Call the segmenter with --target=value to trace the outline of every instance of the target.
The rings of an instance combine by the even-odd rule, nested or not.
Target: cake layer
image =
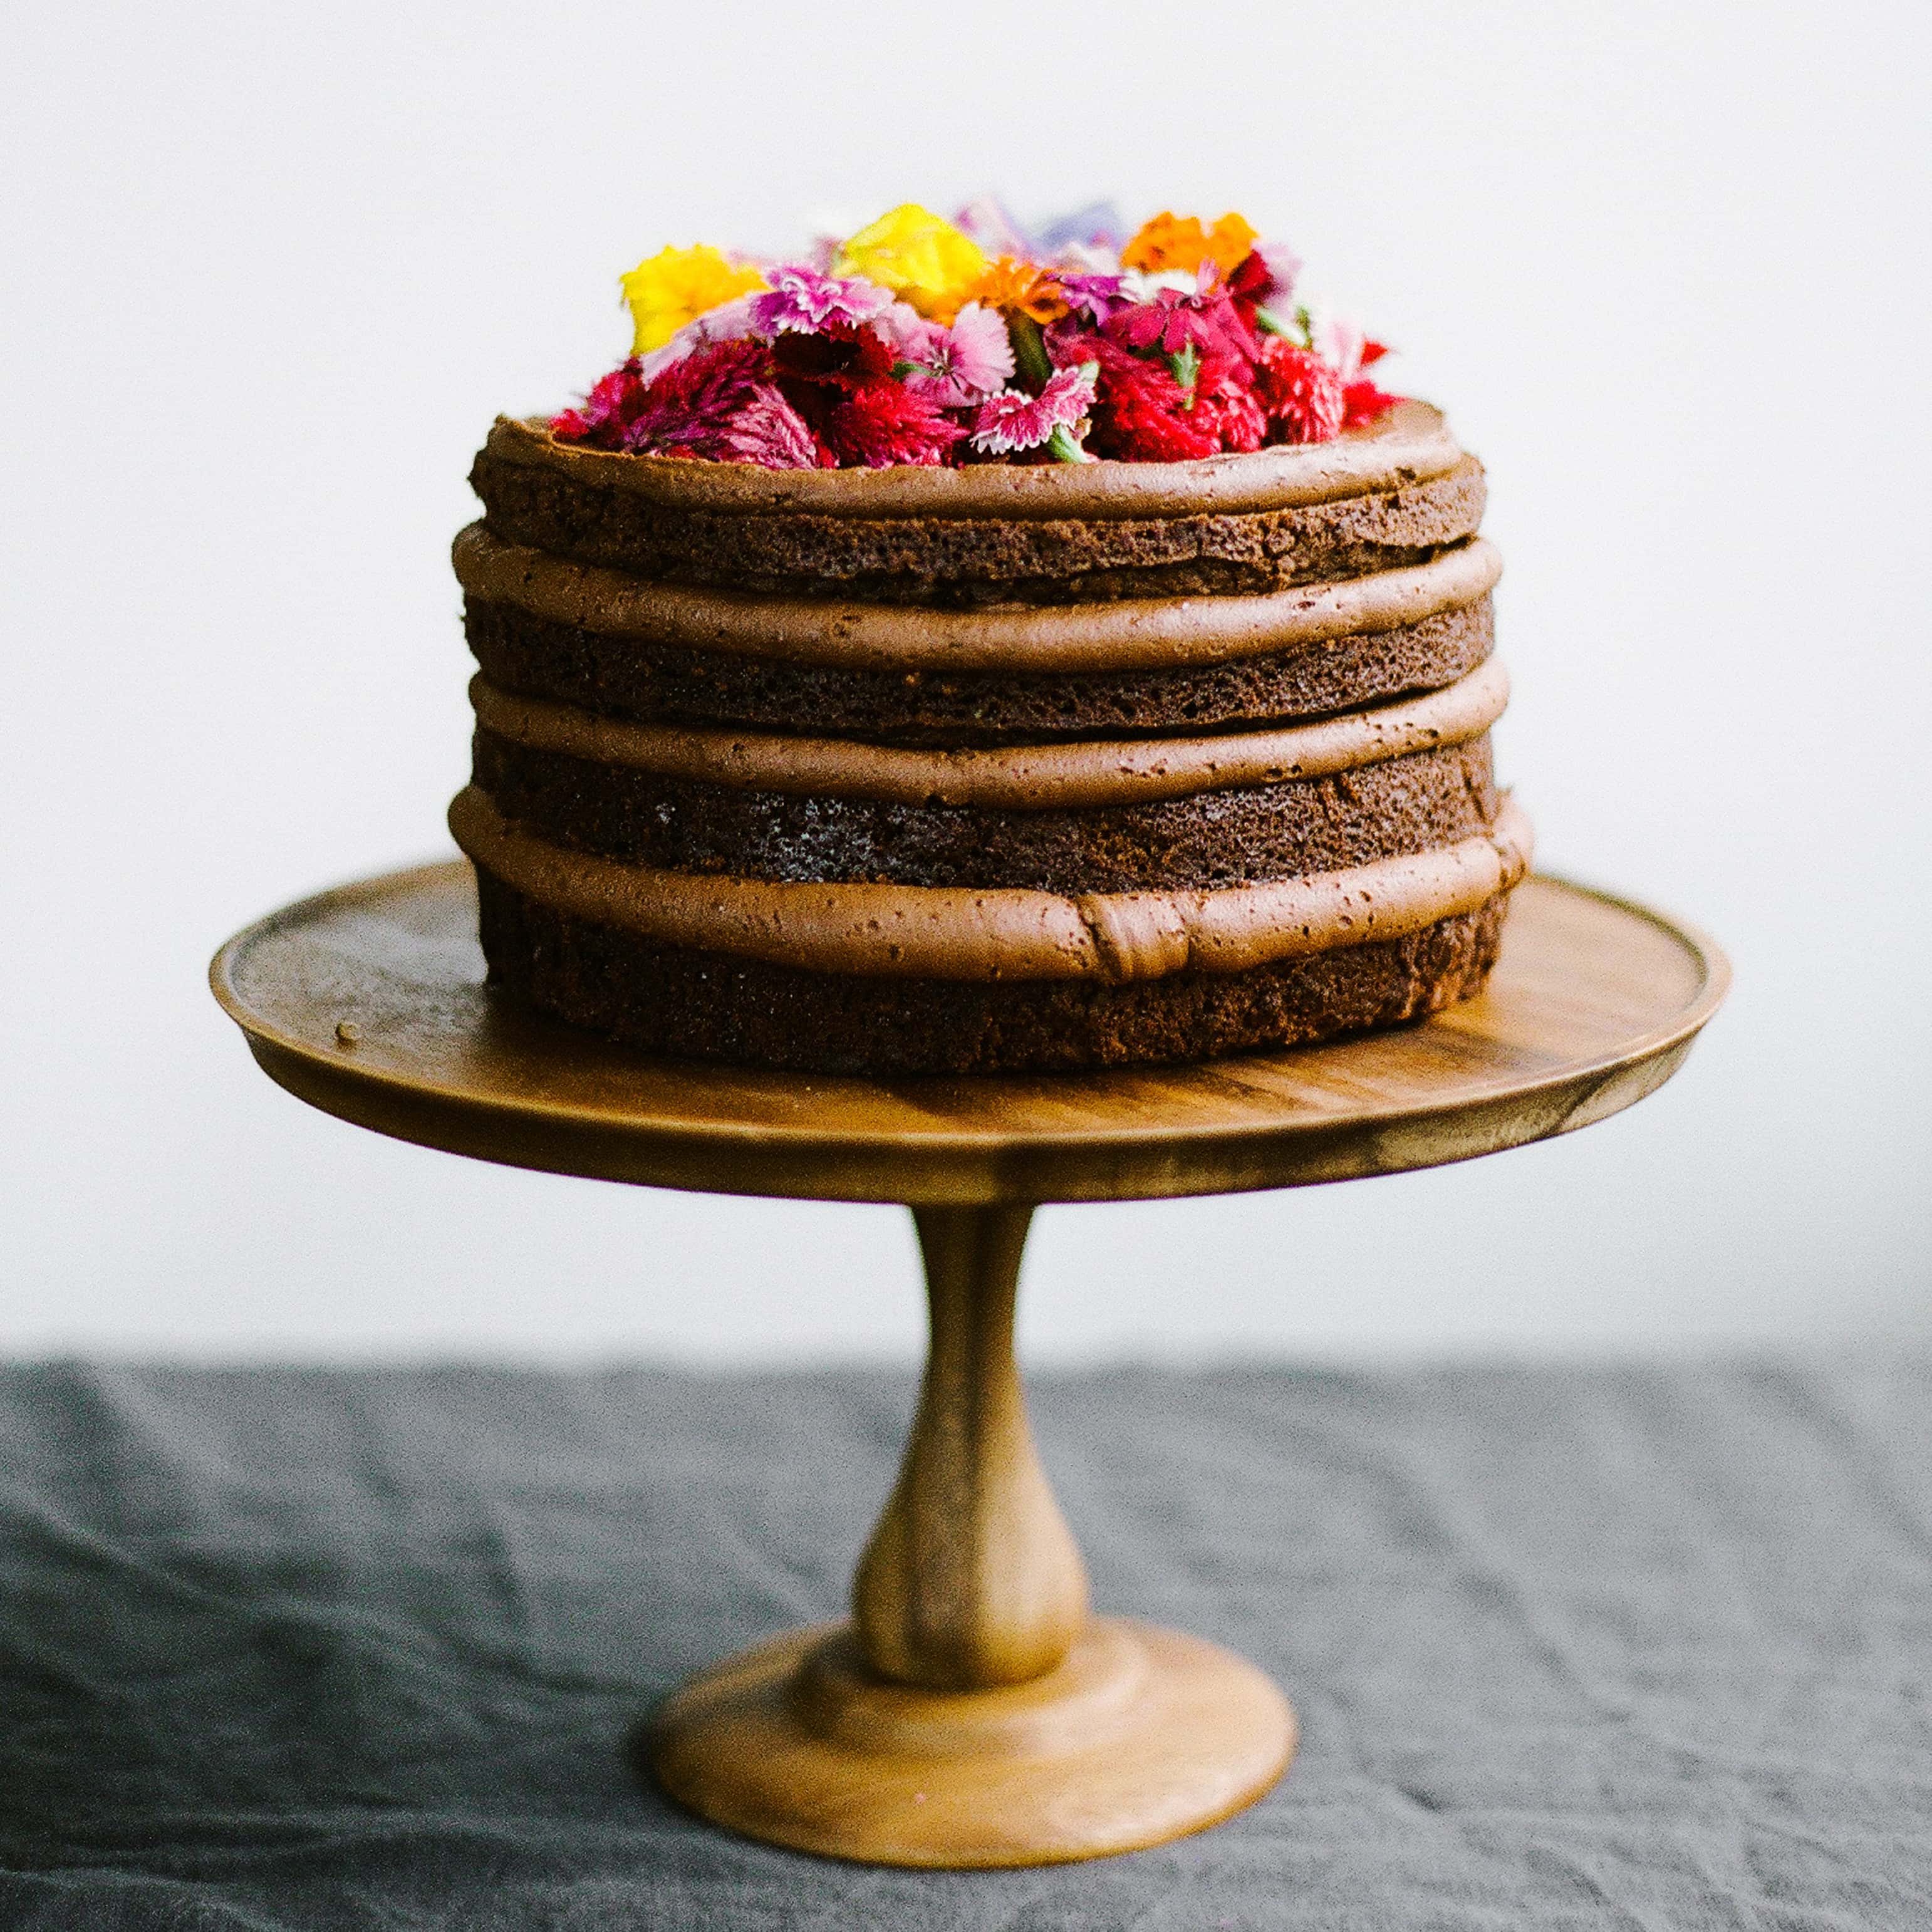
[[[764,472],[741,465],[607,454],[557,442],[542,425],[500,419],[471,473],[494,536],[556,556],[671,583],[791,596],[958,607],[1272,593],[1295,585],[1342,580],[1420,562],[1475,533],[1486,494],[1480,464],[1459,452],[1434,410],[1408,404],[1375,427],[1329,444],[1276,448],[1183,464],[1005,465],[881,472]]]
[[[962,752],[631,724],[502,694],[478,680],[474,781],[504,817],[548,842],[671,869],[787,881],[870,881],[921,886],[1013,886],[1072,894],[1178,887],[1204,890],[1324,872],[1456,842],[1487,828],[1498,810],[1486,732],[1508,697],[1503,668],[1492,661],[1456,686],[1420,699],[1286,729],[1204,738],[1093,742]]]
[[[472,785],[452,802],[449,824],[458,843],[476,864],[530,900],[650,944],[758,958],[784,967],[838,975],[968,981],[1094,979],[1110,982],[1182,973],[1226,974],[1406,932],[1481,906],[1527,870],[1531,843],[1527,820],[1506,801],[1490,830],[1452,844],[1316,874],[1214,890],[1155,890],[1070,896],[1020,888],[925,887],[869,883],[794,883],[706,874],[628,863],[548,842],[506,820],[488,796]]]
[[[508,746],[482,732],[476,746],[475,779],[505,816],[548,842],[679,872],[796,882],[871,882],[926,886],[1017,887],[1072,895],[1175,888],[1210,890],[1324,872],[1451,844],[1484,830],[1498,809],[1488,736],[1334,776],[1081,810],[1004,811],[712,785]]]
[[[1198,1060],[1260,1048],[1293,1046],[1415,1019],[1478,992],[1496,958],[1506,894],[1403,934],[1232,973],[1186,972],[1118,982],[1099,979],[963,982],[827,974],[757,958],[642,941],[638,934],[533,899],[479,866],[482,938],[495,986],[509,997],[554,1016],[662,1054],[818,1072],[901,1074],[1055,1071],[1121,1064]]]
[[[918,806],[980,806],[1005,811],[1064,809],[1190,796],[1199,793],[1322,776],[1468,740],[1486,732],[1506,706],[1509,685],[1504,668],[1493,658],[1453,685],[1418,698],[1298,724],[1201,736],[1102,740],[964,751],[878,746],[866,741],[627,722],[586,710],[502,692],[479,675],[469,688],[479,728],[508,752],[541,752],[713,784],[818,796],[862,797]]]
[[[470,645],[490,682],[500,688],[630,718],[680,718],[940,744],[1200,729],[1321,714],[1452,682],[1484,660],[1493,645],[1491,590],[1501,568],[1493,548],[1478,541],[1416,566],[1345,584],[1248,598],[1179,599],[1042,609],[956,611],[780,600],[668,586],[546,558],[472,526],[455,545]]]

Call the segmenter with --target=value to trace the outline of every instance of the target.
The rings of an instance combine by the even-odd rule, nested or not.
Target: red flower
[[[825,444],[842,464],[877,469],[898,464],[932,466],[944,461],[965,432],[934,404],[888,376],[856,386],[826,413],[820,433]]]
[[[1248,384],[1252,371],[1246,365],[1223,356],[1205,361],[1196,380],[1192,414],[1196,422],[1215,436],[1219,448],[1227,451],[1250,452],[1260,448],[1268,439],[1268,421],[1265,412]]]
[[[1382,390],[1372,380],[1362,380],[1345,386],[1343,428],[1352,428],[1370,422],[1404,398]]]
[[[1227,293],[1241,321],[1251,332],[1255,328],[1256,310],[1274,285],[1274,274],[1260,252],[1252,250],[1239,263],[1227,281]]]
[[[638,358],[633,357],[600,380],[589,392],[580,410],[566,410],[551,420],[550,434],[565,442],[585,442],[608,450],[622,449],[628,429],[644,407],[646,388]]]
[[[814,332],[787,332],[771,346],[772,367],[782,386],[805,384],[848,392],[890,376],[896,360],[896,352],[876,331],[835,322]]]
[[[1280,337],[1270,336],[1261,343],[1256,369],[1256,398],[1267,413],[1270,441],[1300,443],[1324,442],[1337,437],[1343,427],[1346,408],[1340,374],[1322,358]]]
[[[1100,365],[1090,428],[1084,446],[1094,454],[1125,460],[1181,460],[1212,454],[1220,447],[1217,427],[1206,418],[1197,422],[1190,409],[1192,394],[1178,381],[1165,362],[1141,357],[1102,335],[1064,335],[1053,343],[1054,357],[1063,368],[1091,360]]]

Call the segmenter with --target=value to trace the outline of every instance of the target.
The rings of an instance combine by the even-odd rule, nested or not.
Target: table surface
[[[1638,906],[1538,877],[1514,893],[1501,960],[1486,993],[1420,1024],[1328,1045],[1190,1066],[1090,1074],[882,1080],[798,1076],[658,1060],[510,1008],[485,989],[470,868],[460,862],[376,878],[292,906],[236,935],[213,963],[212,986],[267,1072],[312,1105],[396,1136],[510,1164],[686,1189],[938,1205],[1144,1198],[1282,1186],[1405,1170],[1471,1157],[1586,1125],[1634,1102],[1668,1078],[1725,993],[1729,968],[1709,940]]]
[[[0,1370],[0,1921],[19,1932],[1622,1932],[1883,1931],[1932,1924],[1932,1360],[1880,1357],[1834,1364],[1378,1373],[1124,1371],[1040,1382],[1033,1405],[1045,1460],[1088,1555],[1100,1606],[1199,1631],[1255,1659],[1295,1700],[1304,1746],[1287,1779],[1250,1811],[1200,1837],[1102,1864],[1035,1872],[926,1874],[841,1867],[727,1837],[678,1814],[632,1775],[624,1742],[640,1710],[712,1658],[784,1626],[838,1614],[851,1563],[888,1485],[914,1390],[910,1373],[717,1378],[644,1370],[183,1371],[66,1364]]]

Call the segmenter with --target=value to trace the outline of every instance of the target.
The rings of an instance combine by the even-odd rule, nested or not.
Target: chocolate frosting
[[[792,512],[867,519],[1109,520],[1260,512],[1312,505],[1409,484],[1448,472],[1463,454],[1440,412],[1426,404],[1404,401],[1370,424],[1328,443],[1276,447],[1179,464],[1104,460],[1080,465],[976,464],[958,468],[904,466],[875,470],[767,470],[748,464],[614,454],[557,442],[543,419],[498,418],[485,446],[496,460],[550,470],[586,486],[622,489],[674,508],[766,516]]]
[[[602,764],[634,766],[662,776],[763,790],[1007,810],[1060,810],[1186,797],[1205,792],[1322,776],[1478,737],[1501,716],[1508,698],[1508,674],[1494,658],[1452,685],[1422,696],[1297,726],[1196,737],[1080,742],[955,751],[880,746],[850,740],[627,722],[563,704],[502,692],[478,675],[470,688],[478,724],[512,743]]]
[[[462,530],[452,548],[455,572],[466,594],[479,601],[508,604],[540,618],[601,634],[644,636],[664,644],[822,664],[891,669],[1002,670],[1017,673],[1074,672],[1204,664],[1288,650],[1358,632],[1390,630],[1478,602],[1495,586],[1502,569],[1496,547],[1479,538],[1418,565],[1259,596],[1199,596],[984,609],[946,609],[782,598],[679,586],[562,560],[497,538],[479,521]]]
[[[1401,935],[1480,906],[1514,884],[1529,867],[1532,834],[1526,817],[1508,800],[1490,832],[1449,847],[1316,875],[1213,892],[1154,892],[1064,897],[1040,891],[768,882],[634,866],[541,842],[505,820],[485,794],[470,786],[453,800],[448,820],[455,841],[474,862],[532,899],[585,920],[634,932],[650,944],[749,956],[810,971],[958,981],[1091,980],[1114,983],[1190,971],[1223,974]]]

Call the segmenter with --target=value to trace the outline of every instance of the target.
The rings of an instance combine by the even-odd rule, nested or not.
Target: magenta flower
[[[1121,275],[1112,274],[1075,273],[1059,274],[1056,279],[1071,314],[1083,318],[1096,328],[1105,324],[1114,313],[1128,302]]]
[[[815,466],[819,460],[818,442],[802,416],[770,379],[768,346],[761,342],[740,341],[704,345],[663,370],[630,402],[621,446],[634,452],[749,463],[772,469]]]
[[[886,290],[860,280],[830,276],[808,268],[786,265],[771,272],[772,288],[748,297],[748,310],[754,326],[770,337],[788,332],[814,333],[834,322],[858,328],[891,308],[893,298]]]
[[[1009,389],[982,403],[975,416],[970,440],[973,446],[985,454],[1002,454],[1032,449],[1053,441],[1058,431],[1070,434],[1088,412],[1095,400],[1097,365],[1090,363],[1056,372],[1037,397],[1018,389]]]
[[[1120,308],[1108,320],[1106,333],[1135,350],[1175,356],[1190,346],[1203,347],[1213,341],[1218,331],[1208,311],[1223,294],[1206,274],[1193,288],[1184,290],[1166,286],[1154,290],[1148,299]]]
[[[1003,316],[973,301],[962,307],[950,328],[920,316],[904,304],[895,304],[891,319],[897,352],[908,368],[903,377],[906,387],[942,407],[960,407],[976,404],[1000,391],[1015,374],[1014,352]]]

